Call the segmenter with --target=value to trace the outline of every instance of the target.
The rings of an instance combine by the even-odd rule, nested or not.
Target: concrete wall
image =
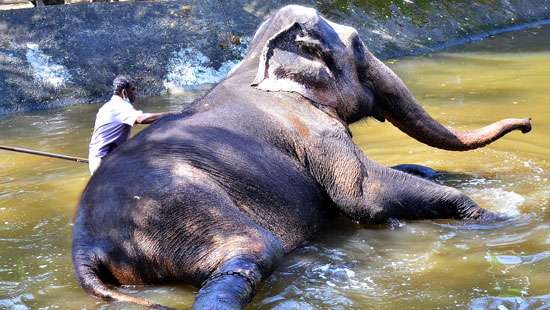
[[[109,96],[111,79],[117,74],[128,74],[137,78],[141,95],[154,95],[207,83],[216,83],[242,56],[247,40],[264,18],[273,10],[288,3],[298,3],[316,7],[332,20],[356,27],[371,50],[380,57],[385,58],[429,51],[447,42],[496,28],[550,18],[550,0],[413,1],[360,0],[352,1],[305,0],[301,1],[199,0],[101,3],[50,6],[20,10],[0,11],[0,114],[31,110],[84,102],[99,102]]]

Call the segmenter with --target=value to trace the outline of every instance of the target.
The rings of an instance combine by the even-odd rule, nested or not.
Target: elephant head
[[[489,144],[511,131],[518,129],[525,133],[531,130],[530,119],[505,119],[476,130],[466,131],[456,131],[441,124],[432,118],[420,105],[410,91],[396,74],[369,51],[354,28],[336,24],[320,16],[316,10],[295,5],[291,5],[283,8],[260,26],[252,41],[245,61],[252,61],[258,64],[258,70],[252,86],[265,91],[286,91],[298,93],[326,111],[330,110],[342,121],[348,124],[366,117],[373,117],[380,121],[388,120],[402,131],[419,141],[437,148],[462,151],[474,149]]]

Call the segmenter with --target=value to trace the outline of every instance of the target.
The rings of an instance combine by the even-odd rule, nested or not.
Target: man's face
[[[135,102],[137,90],[135,86],[131,86],[131,87],[125,90],[126,94],[126,96],[130,102],[130,103],[134,103]]]

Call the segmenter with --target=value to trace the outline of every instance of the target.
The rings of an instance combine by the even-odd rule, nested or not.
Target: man
[[[120,75],[115,78],[113,82],[113,95],[111,99],[100,108],[96,116],[94,130],[89,147],[89,165],[90,173],[93,174],[100,165],[103,158],[128,139],[131,131],[131,127],[135,124],[148,124],[153,122],[162,116],[169,113],[144,113],[134,108],[132,104],[134,103],[136,96],[136,89],[134,83],[129,77]]]

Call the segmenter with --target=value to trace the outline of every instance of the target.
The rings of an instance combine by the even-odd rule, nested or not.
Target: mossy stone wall
[[[259,24],[274,10],[286,4],[295,3],[315,7],[329,19],[357,28],[369,49],[382,58],[394,57],[431,51],[450,41],[460,39],[485,31],[517,24],[550,18],[550,0],[479,0],[475,1],[455,0],[353,0],[349,1],[311,0],[290,1],[286,0],[262,1],[240,0],[182,0],[173,1],[74,4],[5,11],[0,11],[0,114],[46,108],[82,102],[100,102],[109,96],[111,79],[117,74],[123,73],[137,77],[142,95],[158,95],[166,92],[163,81],[167,73],[167,65],[176,51],[189,47],[200,51],[210,59],[209,66],[216,68],[235,57],[234,50],[227,47],[233,37],[252,36]],[[29,60],[29,49],[31,57],[40,51],[43,62],[55,64],[66,69],[71,78],[69,82],[54,87],[38,81]]]

